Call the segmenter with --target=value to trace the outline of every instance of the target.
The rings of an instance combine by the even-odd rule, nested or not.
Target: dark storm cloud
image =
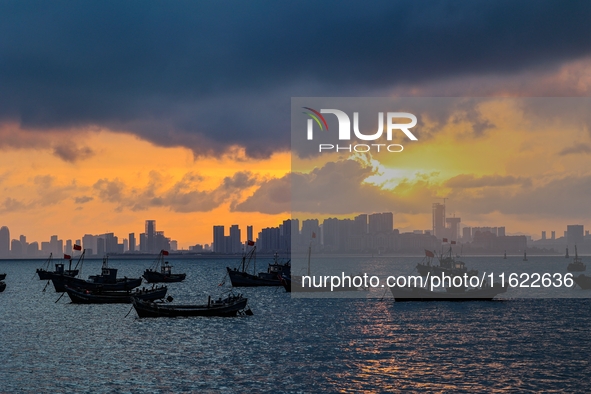
[[[292,3],[221,1],[216,2],[62,1],[14,1],[0,3],[0,121],[19,121],[24,128],[61,128],[95,125],[133,132],[160,145],[185,145],[200,154],[217,154],[233,144],[247,147],[248,154],[261,157],[289,146],[289,108],[291,96],[363,96],[405,83],[419,83],[471,75],[510,74],[528,69],[544,69],[591,53],[591,2],[509,1],[434,2],[392,1],[350,3],[301,1]]]

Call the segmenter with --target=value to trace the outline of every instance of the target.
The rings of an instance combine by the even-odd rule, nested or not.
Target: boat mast
[[[311,241],[310,243],[308,253],[308,260],[307,271],[307,275],[309,276],[311,275],[311,271],[310,266],[311,266],[310,262],[311,250]]]

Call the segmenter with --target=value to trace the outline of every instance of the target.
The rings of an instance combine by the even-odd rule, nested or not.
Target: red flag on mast
[[[425,249],[425,255],[428,257],[435,257],[434,253],[430,251]]]
[[[67,254],[64,254],[64,259],[68,259],[67,260],[71,259],[71,256]]]
[[[76,250],[81,251],[82,249],[83,248],[79,245],[75,244],[74,246],[73,244],[73,250]]]
[[[169,255],[169,252],[167,250],[163,250],[161,251],[162,255],[167,256]]]
[[[248,246],[254,246],[255,244],[256,243],[251,240],[248,240],[247,243]]]

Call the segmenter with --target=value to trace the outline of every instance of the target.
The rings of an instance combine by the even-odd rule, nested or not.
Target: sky
[[[431,203],[446,200],[448,214],[456,213],[466,225],[506,226],[508,232],[538,235],[542,230],[562,232],[569,223],[591,225],[591,211],[585,204],[591,188],[591,135],[586,118],[563,127],[529,127],[530,113],[507,105],[501,98],[534,97],[588,97],[591,86],[591,3],[569,1],[505,1],[429,1],[321,2],[221,1],[215,2],[101,1],[3,1],[0,6],[0,226],[9,226],[12,239],[25,234],[28,241],[45,241],[55,233],[62,239],[80,239],[83,235],[112,232],[124,239],[129,232],[141,233],[148,218],[182,247],[212,242],[212,225],[254,225],[255,231],[276,225],[290,216],[290,186],[295,179],[300,186],[319,181],[336,166],[346,166],[353,175],[345,188],[370,196],[368,210],[395,212],[395,227],[405,231],[430,228]],[[393,161],[389,159],[333,157],[329,168],[316,157],[302,157],[290,148],[291,97],[475,97],[498,98],[470,110],[422,117],[426,126],[419,142]],[[364,206],[328,213],[341,217],[353,214]],[[292,160],[303,171],[291,173]],[[521,122],[517,132],[509,119]]]

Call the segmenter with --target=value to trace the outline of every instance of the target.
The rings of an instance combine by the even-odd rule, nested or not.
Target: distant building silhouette
[[[155,252],[157,248],[156,245],[156,221],[154,220],[146,220],[145,223],[145,229],[146,239],[147,245],[146,252],[151,253]]]
[[[128,248],[129,252],[135,252],[136,248],[136,244],[135,233],[129,233],[129,246]]]
[[[0,257],[8,257],[10,253],[10,233],[8,227],[4,226],[3,225],[0,229]]]
[[[213,251],[216,253],[226,253],[225,242],[224,235],[225,237],[225,230],[224,226],[218,225],[214,226],[213,227]]]
[[[445,224],[445,205],[438,203],[433,203],[432,206],[433,233],[437,239],[442,239],[447,237],[446,229]]]

